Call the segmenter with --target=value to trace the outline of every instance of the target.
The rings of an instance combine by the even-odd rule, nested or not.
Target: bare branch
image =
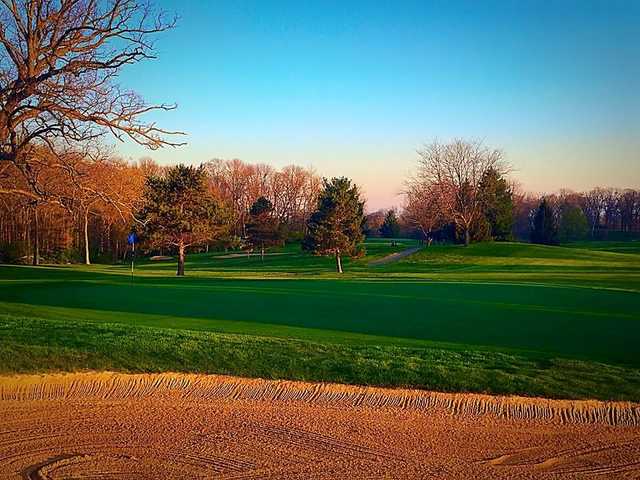
[[[161,128],[144,120],[145,115],[156,110],[169,111],[177,107],[173,104],[149,104],[133,92],[122,90],[116,80],[122,67],[147,59],[155,58],[152,37],[175,26],[175,18],[167,20],[162,12],[156,13],[147,5],[135,0],[46,0],[15,1],[2,0],[0,6],[0,162],[28,162],[29,156],[24,153],[32,143],[52,144],[61,140],[70,145],[94,139],[110,134],[122,142],[126,138],[151,149],[185,144],[175,138],[184,133]]]

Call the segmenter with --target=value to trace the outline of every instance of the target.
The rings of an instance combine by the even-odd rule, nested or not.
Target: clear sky
[[[161,163],[198,163],[214,158],[233,158],[282,166],[292,163],[313,167],[324,176],[349,176],[364,188],[370,209],[399,205],[403,179],[415,166],[417,147],[436,138],[444,141],[454,137],[482,139],[487,145],[503,149],[523,187],[534,192],[551,191],[564,187],[583,189],[599,185],[640,188],[640,1],[471,1],[467,2],[317,1],[157,1],[158,6],[181,17],[176,28],[157,37],[158,59],[127,68],[121,82],[153,102],[178,102],[178,110],[151,116],[162,126],[188,132],[186,147],[150,152],[129,144],[117,147],[124,156],[136,159],[147,154]]]

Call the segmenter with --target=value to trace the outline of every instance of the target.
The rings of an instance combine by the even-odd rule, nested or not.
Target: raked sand
[[[31,479],[94,478],[174,478],[277,479],[435,478],[442,479],[499,478],[640,479],[640,404],[587,401],[565,401],[470,394],[451,394],[420,391],[238,378],[214,375],[82,373],[0,377],[0,478]]]

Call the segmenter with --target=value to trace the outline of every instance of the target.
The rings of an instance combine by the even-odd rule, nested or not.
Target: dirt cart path
[[[418,247],[414,247],[398,252],[388,255],[380,259],[370,262],[367,266],[378,266],[396,262],[403,258],[413,254],[417,252],[423,248],[419,246]]]
[[[332,479],[375,478],[406,478],[467,479],[471,478],[618,479],[638,478],[640,474],[640,405],[624,403],[579,402],[426,392],[198,375],[169,374],[135,375],[93,373],[0,378],[0,479],[117,478]]]

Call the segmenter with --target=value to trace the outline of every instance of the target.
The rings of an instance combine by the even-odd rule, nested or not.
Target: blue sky
[[[226,2],[165,0],[157,5],[180,16],[177,28],[157,37],[157,60],[129,67],[122,75],[122,83],[154,102],[178,102],[179,109],[151,116],[162,126],[187,132],[187,147],[150,152],[128,144],[117,147],[124,156],[135,159],[146,154],[162,163],[198,163],[215,157],[269,163],[277,167],[292,163],[314,167],[321,175],[348,175],[364,188],[370,209],[401,204],[402,181],[415,165],[417,147],[435,138],[445,140],[455,137],[482,139],[488,146],[502,148],[515,170],[513,175],[529,190],[539,192],[565,187],[583,189],[598,185],[640,188],[640,1],[373,2],[284,1]]]

